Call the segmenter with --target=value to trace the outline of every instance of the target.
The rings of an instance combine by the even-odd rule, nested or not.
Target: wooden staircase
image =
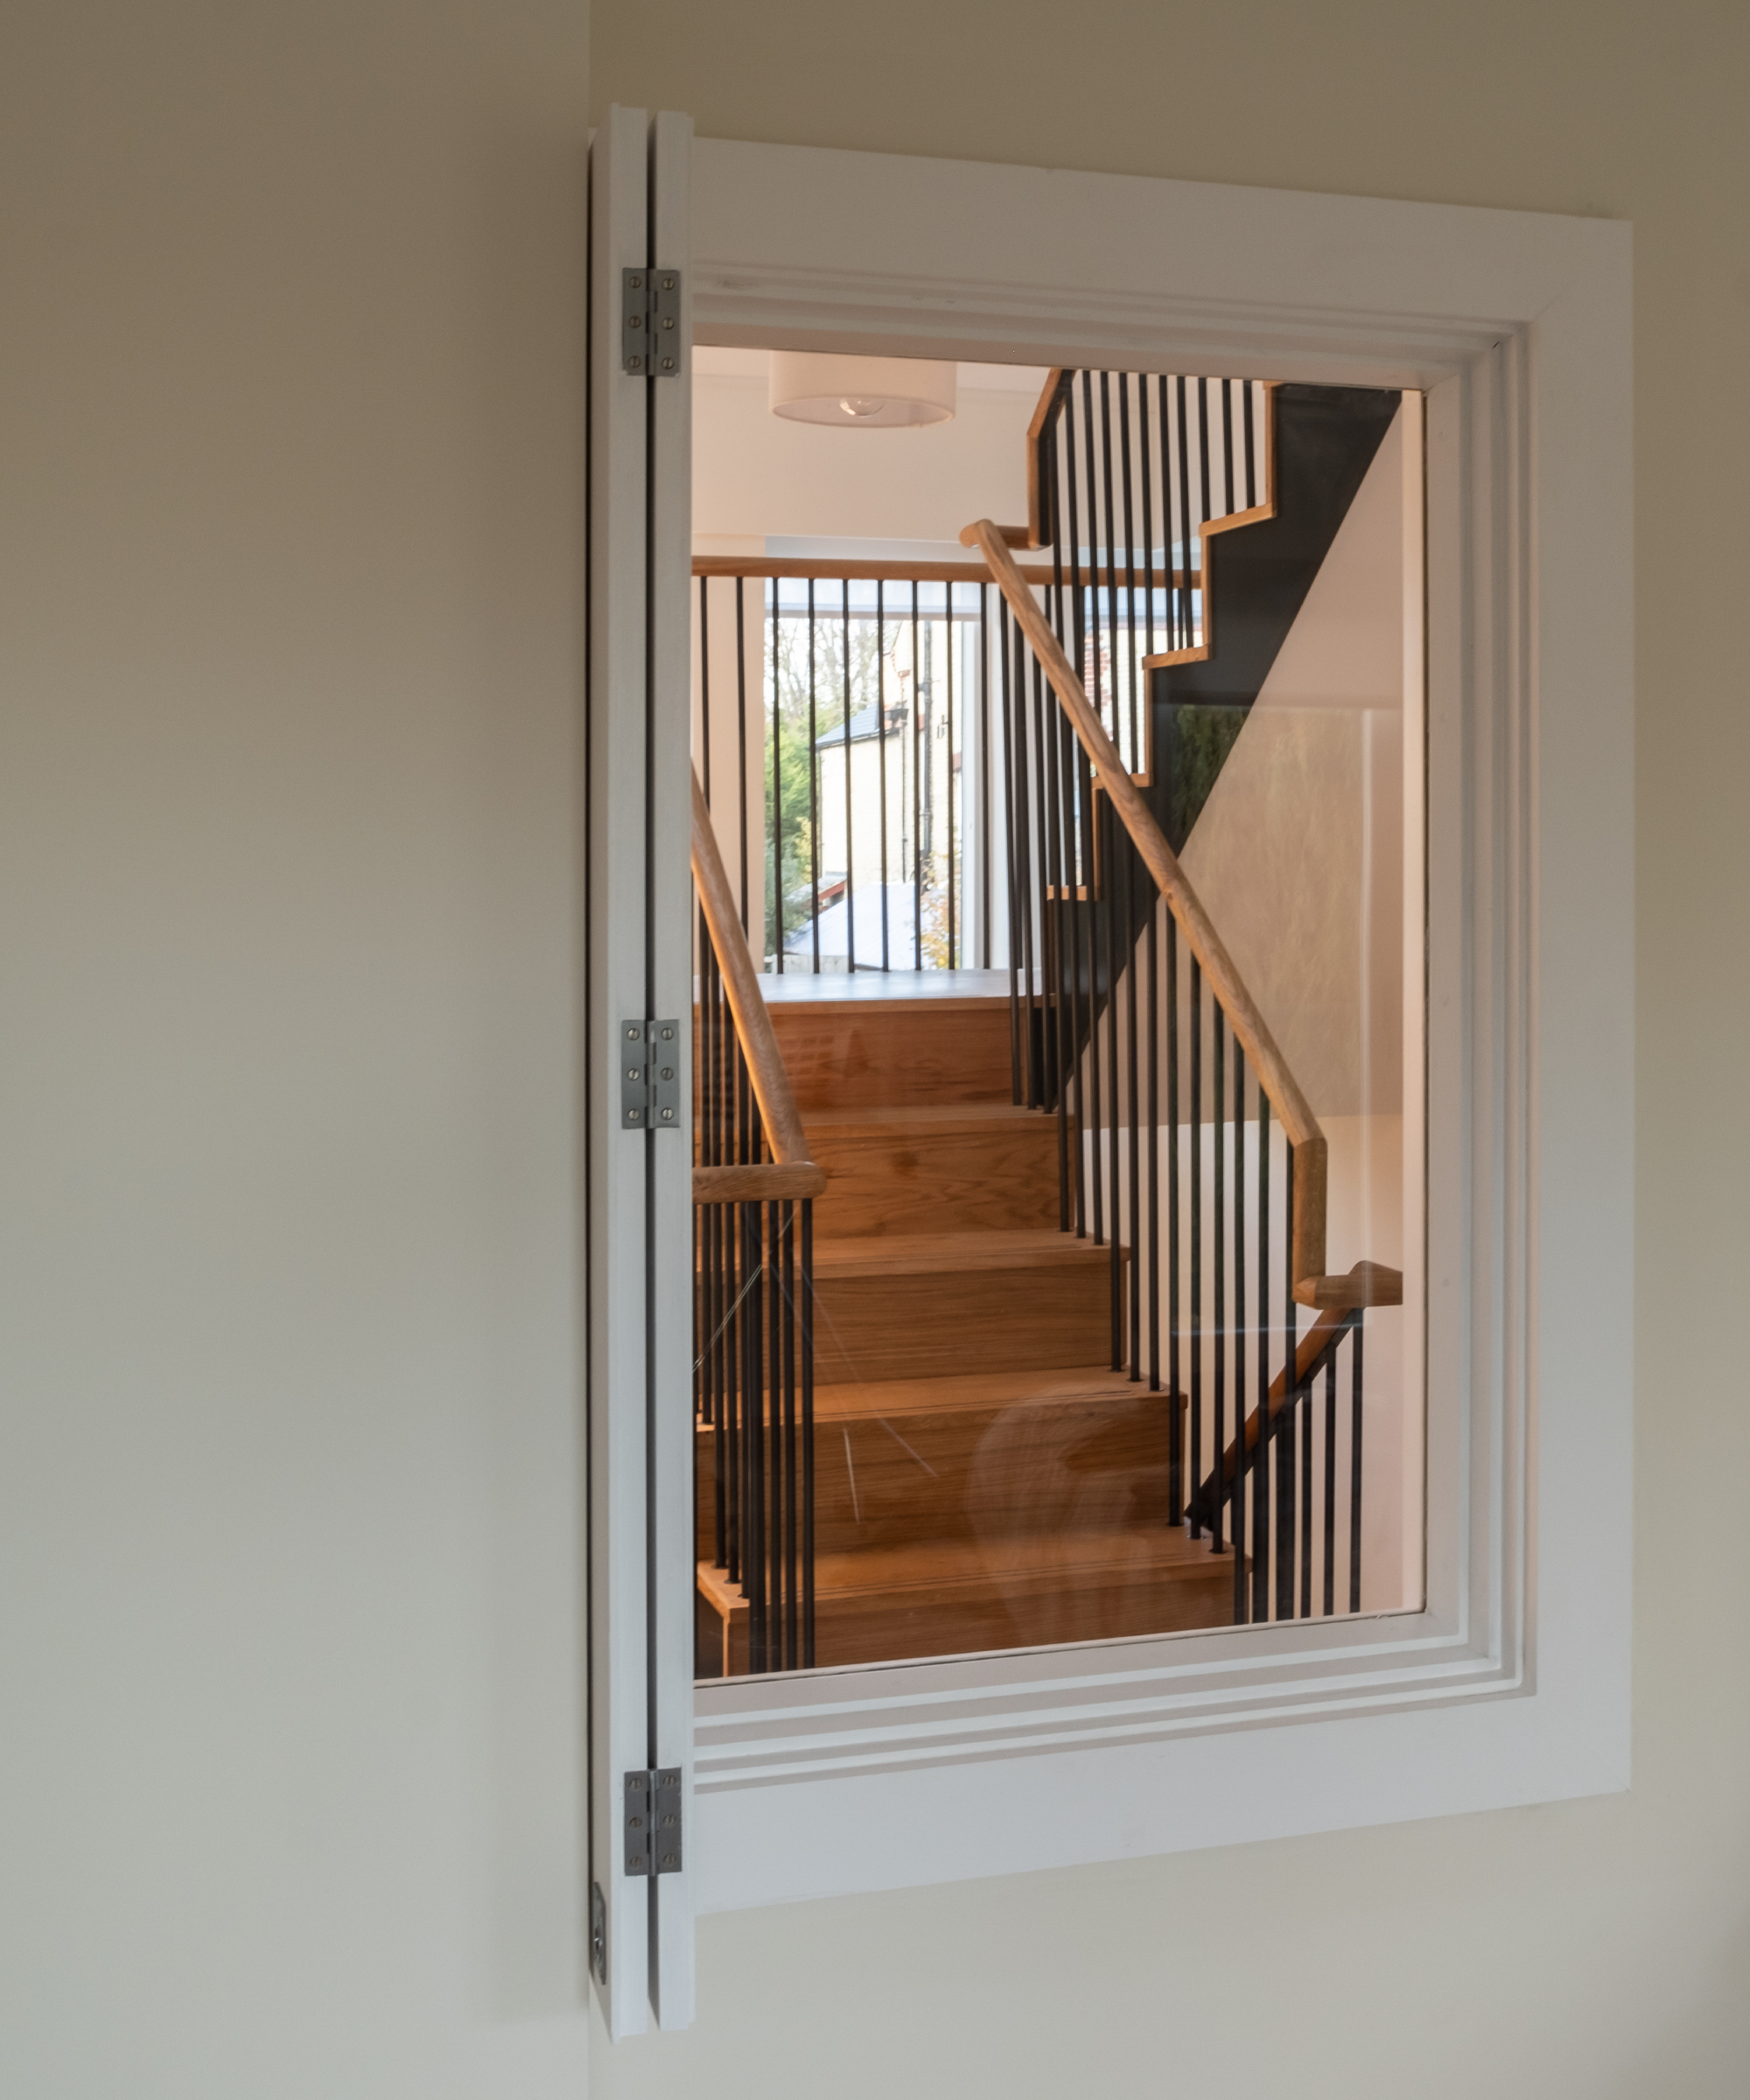
[[[1179,1630],[1232,1619],[1233,1563],[1167,1523],[1167,1398],[1110,1369],[1111,1268],[1109,1251],[1060,1230],[1056,1123],[1011,1103],[1010,1004],[1001,996],[775,1000],[769,1012],[827,1192],[815,1200],[816,1663],[832,1666]],[[747,1605],[712,1558],[715,1439],[702,1429],[698,1449],[698,1669],[703,1676],[747,1670]]]

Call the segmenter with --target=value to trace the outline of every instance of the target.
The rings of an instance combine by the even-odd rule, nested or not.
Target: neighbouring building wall
[[[1750,1005],[1743,900],[1750,887],[1750,743],[1738,578],[1750,563],[1750,413],[1744,386],[1750,318],[1750,11],[1700,0],[1382,7],[1352,0],[1248,0],[1222,9],[1097,0],[1081,9],[891,0],[878,10],[823,9],[808,0],[677,0],[661,11],[596,0],[594,98],[687,108],[707,135],[1625,217],[1636,222],[1640,723],[1639,1516],[1634,1790],[1615,1798],[709,1919],[702,1928],[700,2019],[693,2032],[593,2052],[595,2100],[868,2100],[1292,2092],[1306,2100],[1739,2100],[1750,2073],[1750,1666],[1727,1615],[1750,1585],[1750,1531],[1738,1508],[1750,1463],[1750,1413],[1737,1396],[1750,1129],[1734,1111]]]
[[[538,2100],[584,2091],[576,1203],[586,13],[578,0],[307,0],[263,8],[162,0],[12,0],[0,13],[0,2086],[9,2100]]]

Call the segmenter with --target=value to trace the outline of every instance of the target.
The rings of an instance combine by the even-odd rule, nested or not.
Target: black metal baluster
[[[1324,1425],[1322,1578],[1323,1582],[1323,1614],[1328,1617],[1334,1614],[1335,1572],[1336,1498],[1337,1351],[1333,1348],[1327,1366]]]
[[[945,586],[946,613],[944,629],[945,679],[944,725],[945,733],[944,799],[945,808],[948,934],[947,968],[955,970],[958,962],[956,861],[956,830],[955,818],[955,736],[954,721],[956,640],[955,629],[955,584],[950,580]]]
[[[1316,1406],[1315,1379],[1309,1379],[1306,1399],[1299,1410],[1300,1475],[1298,1498],[1301,1513],[1299,1533],[1300,1574],[1299,1587],[1301,1617],[1312,1616],[1313,1462],[1314,1422]],[[1335,1380],[1334,1355],[1327,1364],[1327,1379]]]
[[[738,905],[743,933],[749,933],[749,863],[748,851],[749,808],[747,769],[747,724],[745,631],[745,578],[735,578],[738,749]]]
[[[1255,430],[1257,388],[1256,382],[1242,382],[1243,408],[1243,452],[1245,508],[1249,510],[1258,506],[1255,452]]]
[[[1211,1509],[1213,1551],[1223,1551],[1223,1508],[1226,1435],[1226,1231],[1225,1188],[1227,1103],[1224,1083],[1224,1012],[1213,993],[1209,1005],[1212,1039],[1212,1204],[1213,1452],[1214,1473],[1214,1496]]]
[[[1184,1403],[1186,1391],[1180,1336],[1180,1092],[1178,922],[1169,911],[1166,921],[1166,966],[1168,1115],[1167,1214],[1169,1458],[1169,1524],[1181,1524],[1184,1513]]]
[[[1359,1613],[1362,1606],[1363,1368],[1363,1315],[1359,1310],[1351,1318],[1352,1368],[1349,1612]]]
[[[1201,1466],[1202,1348],[1201,1264],[1202,1246],[1200,1140],[1201,1137],[1202,1075],[1201,970],[1194,953],[1190,961],[1189,1007],[1190,1064],[1189,1075],[1189,1348],[1192,1510],[1191,1536],[1200,1537]]]
[[[1122,631],[1126,680],[1129,690],[1130,736],[1129,769],[1137,775],[1145,772],[1139,709],[1138,653],[1135,647],[1136,610],[1136,537],[1132,502],[1132,469],[1129,404],[1130,384],[1128,375],[1120,375],[1119,394],[1120,456],[1122,466],[1122,505],[1126,556],[1124,617]],[[1114,649],[1119,648],[1119,626],[1114,619]]]
[[[767,1257],[762,1281],[766,1299],[765,1375],[768,1432],[767,1452],[769,1472],[766,1504],[771,1593],[768,1625],[768,1668],[782,1670],[786,1661],[786,1632],[788,1615],[786,1586],[789,1551],[786,1521],[791,1508],[785,1475],[787,1433],[783,1408],[781,1248],[780,1242],[780,1202],[774,1201],[763,1206]]]
[[[1233,381],[1224,380],[1220,382],[1222,438],[1223,467],[1223,514],[1230,514],[1241,508],[1235,497],[1235,458],[1233,441],[1232,417]]]
[[[992,794],[990,639],[990,586],[979,584],[979,663],[980,830],[982,967],[991,969],[993,950],[991,892],[993,810]]]
[[[787,1502],[786,1534],[788,1554],[787,1588],[789,1603],[786,1626],[786,1667],[794,1670],[800,1665],[801,1603],[799,1556],[801,1546],[798,1519],[798,1339],[796,1325],[796,1276],[794,1200],[786,1200],[780,1206],[782,1253],[780,1287],[784,1344],[785,1483]]]
[[[1102,1150],[1105,1130],[1099,1036],[1102,1011],[1102,988],[1099,979],[1099,915],[1095,906],[1094,870],[1099,864],[1093,830],[1099,819],[1092,792],[1091,770],[1078,742],[1073,748],[1080,811],[1082,868],[1089,908],[1085,916],[1079,910],[1076,916],[1084,920],[1087,936],[1088,1001],[1086,1048],[1081,1065],[1088,1078],[1088,1123],[1092,1131],[1092,1238],[1095,1245],[1105,1244],[1105,1186]]]
[[[780,673],[779,581],[775,578],[769,581],[772,611],[772,814],[773,906],[775,916],[774,956],[776,974],[784,974],[786,934],[781,862],[783,822],[780,760]]]
[[[889,859],[889,821],[887,794],[886,739],[887,710],[885,684],[885,581],[877,579],[877,620],[876,698],[878,749],[878,802],[880,840],[880,884],[881,968],[884,973],[890,971],[889,921],[891,905]]]
[[[1292,1464],[1282,1463],[1292,1452],[1287,1434],[1277,1433],[1273,1439],[1276,1466],[1276,1598],[1274,1616],[1280,1620],[1293,1617],[1294,1480]],[[1284,1387],[1279,1423],[1284,1432],[1292,1427],[1299,1395],[1296,1306],[1292,1293],[1292,1236],[1294,1160],[1292,1142],[1285,1145],[1284,1212],[1286,1255],[1284,1271]]]
[[[1104,632],[1107,637],[1107,682],[1111,696],[1111,733],[1113,745],[1122,750],[1123,737],[1118,650],[1116,532],[1110,374],[1101,373],[1101,459],[1105,533],[1106,584]],[[1100,653],[1096,643],[1096,663]]]
[[[1118,862],[1120,827],[1110,797],[1102,797],[1100,817],[1105,827],[1106,850],[1105,864],[1110,872],[1110,893],[1103,914],[1106,956],[1106,993],[1105,1008],[1110,1120],[1108,1156],[1110,1223],[1110,1292],[1112,1369],[1124,1368],[1123,1280],[1123,1233],[1124,1216],[1122,1171],[1120,1004],[1121,948],[1118,932],[1122,875]]]
[[[1012,626],[1013,705],[1012,715],[1017,757],[1016,828],[1019,872],[1015,888],[1022,934],[1020,963],[1025,1005],[1022,1040],[1023,1100],[1028,1107],[1046,1109],[1056,1106],[1048,1090],[1043,1026],[1044,979],[1035,975],[1042,970],[1049,909],[1042,886],[1049,879],[1050,843],[1047,826],[1043,745],[1038,722],[1040,709],[1036,692],[1030,701],[1027,676],[1032,667],[1035,688],[1039,678],[1018,621]]]
[[[999,599],[1000,640],[999,648],[1005,754],[1004,808],[1008,906],[1008,956],[1012,1066],[1012,1102],[1024,1106],[1020,990],[1026,943],[1018,900],[1027,894],[1015,813],[1024,796],[1024,755],[1017,732],[1016,681],[1013,673],[1018,663],[1018,629],[1005,599]],[[1031,1041],[1032,1010],[1029,999],[1027,1031]],[[1032,1105],[1030,1087],[1025,1105]]]
[[[749,1671],[756,1675],[766,1670],[767,1621],[764,1494],[765,1485],[763,1343],[761,1320],[763,1261],[763,1205],[752,1201],[742,1206],[744,1229],[744,1412],[747,1436],[746,1531],[742,1585],[748,1608]]]
[[[1154,595],[1155,592],[1152,535],[1151,454],[1152,437],[1148,402],[1147,375],[1138,375],[1138,458],[1142,539],[1144,561],[1144,657],[1155,654]],[[1144,711],[1145,743],[1152,752],[1152,696],[1149,675],[1141,673],[1141,704]],[[1143,769],[1152,773],[1152,765]]]
[[[1148,996],[1145,1054],[1148,1102],[1147,1218],[1149,1387],[1153,1393],[1161,1390],[1159,1184],[1159,1030],[1158,936],[1159,893],[1150,880],[1144,886],[1147,907],[1145,938]]]
[[[818,788],[819,765],[817,706],[816,583],[811,576],[807,581],[809,820],[810,826],[811,922],[812,974],[820,974],[820,879]]]
[[[923,968],[922,921],[923,874],[921,848],[921,759],[922,712],[920,669],[920,615],[918,583],[914,579],[911,585],[911,737],[913,764],[911,863],[914,893],[914,970]]]
[[[842,623],[844,795],[846,831],[844,892],[847,930],[847,974],[854,974],[857,968],[857,944],[854,913],[854,865],[851,723],[852,711],[850,578],[841,578]]]
[[[701,721],[701,740],[703,764],[703,791],[708,808],[712,801],[709,668],[708,578],[701,576],[698,579],[699,603]]]
[[[1244,1623],[1247,1618],[1244,1559],[1246,1476],[1244,1438],[1246,1303],[1244,1116],[1245,1058],[1236,1033],[1233,1044],[1233,1302],[1232,1379],[1236,1460],[1233,1474],[1233,1510],[1230,1530],[1235,1553],[1234,1605],[1236,1623]]]
[[[1176,379],[1176,388],[1180,449],[1180,494],[1181,532],[1181,603],[1182,622],[1180,647],[1186,649],[1196,646],[1198,614],[1193,605],[1194,577],[1191,490],[1193,456],[1186,382],[1182,374]]]
[[[1140,970],[1134,920],[1136,858],[1120,826],[1115,822],[1113,830],[1115,845],[1124,836],[1125,863],[1124,942],[1127,1043],[1129,1261],[1128,1265],[1129,1332],[1129,1376],[1133,1382],[1142,1377],[1142,1342],[1141,1339],[1142,1183],[1140,1156],[1141,1109],[1138,1000]]]
[[[1251,1455],[1253,1578],[1251,1617],[1264,1622],[1270,1618],[1270,1497],[1269,1465],[1270,1367],[1270,1102],[1261,1083],[1258,1088],[1258,1197],[1256,1298],[1258,1312],[1256,1363],[1256,1432]]]
[[[1077,665],[1085,687],[1091,677],[1091,702],[1096,717],[1104,721],[1104,686],[1100,659],[1102,623],[1100,599],[1101,552],[1096,434],[1092,372],[1083,371],[1083,452],[1088,550],[1088,593],[1085,614],[1083,653]]]

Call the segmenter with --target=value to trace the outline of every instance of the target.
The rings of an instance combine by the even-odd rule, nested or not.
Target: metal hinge
[[[591,1965],[599,1984],[606,1986],[607,1980],[607,1954],[606,1900],[599,1882],[592,1883],[590,1920],[590,1955]]]
[[[678,1128],[680,1122],[680,1025],[676,1019],[626,1021],[621,1026],[622,1127],[634,1130]]]
[[[627,1875],[648,1876],[680,1871],[682,1862],[682,1840],[681,1772],[678,1768],[626,1773],[624,1784],[625,1817],[625,1870]]]
[[[622,370],[629,374],[658,377],[680,375],[682,360],[681,319],[681,273],[676,270],[627,268],[623,270]]]

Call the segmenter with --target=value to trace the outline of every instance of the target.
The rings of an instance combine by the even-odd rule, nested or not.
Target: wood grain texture
[[[815,1208],[816,1242],[829,1237],[941,1233],[957,1230],[1054,1228],[1059,1214],[1056,1128],[1053,1117],[1009,1105],[974,1103],[955,1108],[891,1108],[811,1116],[810,1141],[816,1160],[830,1177],[830,1192]]]
[[[848,1382],[975,1371],[1086,1364],[1110,1348],[1110,1251],[1054,1232],[987,1234],[827,1242],[816,1250],[816,1374],[822,1382]]]
[[[1295,1286],[1294,1296],[1299,1303],[1319,1310],[1344,1310],[1403,1304],[1403,1272],[1384,1264],[1365,1261],[1355,1264],[1346,1275],[1330,1275],[1308,1278]]]
[[[1153,1634],[1232,1623],[1233,1561],[1179,1531],[1139,1527],[1130,1532],[1064,1536],[1008,1550],[979,1545],[900,1548],[822,1557],[817,1565],[817,1662],[820,1667]],[[717,1616],[721,1659],[732,1675],[746,1669],[746,1602],[719,1571],[701,1566],[698,1588],[706,1610]]]
[[[892,1396],[889,1407],[824,1412],[816,1400],[816,1542],[822,1552],[850,1553],[866,1548],[981,1542],[1005,1551],[1019,1537],[1114,1533],[1167,1521],[1170,1399],[1108,1371],[1058,1378],[1059,1392],[1042,1391],[1038,1372],[936,1381],[892,1381],[860,1389],[862,1396]],[[699,1435],[698,1555],[711,1558],[715,1505],[715,1440],[710,1432]],[[940,1405],[928,1390],[932,1385],[984,1388],[980,1404]]]
[[[974,997],[836,1003],[821,1000],[774,1004],[767,1010],[800,1112],[864,1106],[922,1106],[1011,1102],[1010,1012],[1007,999]]]
[[[818,559],[728,555],[692,557],[693,577],[871,582],[938,582],[988,584],[991,580],[984,567],[976,562],[932,561],[855,561],[844,558]],[[1043,586],[1054,582],[1054,570],[1035,564],[1018,571],[1027,583]],[[1028,543],[1025,528],[998,528],[1009,537],[1009,543],[1026,547]]]
[[[694,1167],[692,1171],[692,1200],[696,1206],[749,1201],[759,1202],[819,1196],[828,1184],[823,1168],[813,1164],[785,1165],[769,1163],[759,1165]]]

